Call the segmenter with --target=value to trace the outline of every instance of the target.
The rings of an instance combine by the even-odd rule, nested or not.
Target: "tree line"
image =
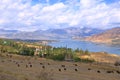
[[[67,60],[71,61],[84,62],[94,62],[94,60],[86,59],[82,59],[78,56],[85,55],[90,55],[90,53],[87,49],[85,50],[79,49],[79,48],[74,50],[70,48],[64,47],[59,47],[55,48],[57,47],[45,46],[45,45],[41,47],[43,48],[38,51],[38,55],[36,56],[43,57],[49,59],[57,60],[62,61]],[[16,43],[15,41],[9,40],[0,40],[0,52],[3,53],[9,53],[21,55],[28,56],[34,56],[34,54],[36,50],[36,48],[32,47],[27,47],[25,43],[23,42],[25,44],[21,45],[21,43]]]

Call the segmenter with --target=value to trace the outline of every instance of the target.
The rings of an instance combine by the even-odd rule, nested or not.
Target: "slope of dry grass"
[[[12,57],[11,58],[8,54],[6,57],[6,54],[1,54],[0,57],[0,80],[119,80],[120,78],[120,74],[116,71],[120,71],[120,67],[117,67],[112,64],[101,64],[91,63],[93,64],[88,63],[84,63],[68,62],[63,61],[63,62],[56,61],[50,60],[45,59],[36,57],[31,57],[16,55],[12,55]],[[110,73],[108,72],[111,71]]]
[[[112,63],[115,63],[116,61],[120,61],[120,56],[119,55],[104,53],[106,52],[93,52],[88,55],[83,55],[79,57],[87,59],[88,58],[89,59],[93,59],[98,62]]]

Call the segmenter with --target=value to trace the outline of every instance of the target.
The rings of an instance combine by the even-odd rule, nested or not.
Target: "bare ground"
[[[16,55],[12,55],[12,57],[11,57],[8,55],[4,54],[0,54],[0,80],[120,80],[120,67],[117,66],[117,67],[112,64],[92,63],[93,64],[88,63],[84,63],[68,62],[62,62],[50,60],[45,59],[41,58],[33,57],[29,57]]]

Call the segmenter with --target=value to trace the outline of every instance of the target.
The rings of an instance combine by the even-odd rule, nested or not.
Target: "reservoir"
[[[90,51],[91,52],[105,52],[109,53],[116,54],[120,55],[120,45],[115,45],[101,44],[92,43],[92,42],[81,41],[68,39],[67,40],[65,39],[61,40],[57,41],[59,42],[54,42],[47,44],[54,47],[65,47],[75,49],[79,48],[80,49],[86,50],[86,49]]]

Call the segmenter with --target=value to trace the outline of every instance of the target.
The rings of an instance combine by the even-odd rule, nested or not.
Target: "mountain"
[[[69,39],[67,38],[71,39],[69,38],[83,37],[90,36],[104,31],[100,29],[90,28],[84,28],[74,27],[70,27],[68,28],[58,29],[54,29],[42,30],[38,30],[31,32],[26,32],[16,31],[12,30],[7,32],[7,30],[5,34],[0,33],[1,35],[5,35],[3,36],[7,38],[18,39],[34,39],[41,40],[45,40],[48,39],[46,40],[50,39],[49,40],[53,39],[51,40],[56,39]]]
[[[0,29],[0,37],[5,38],[14,34],[15,33],[21,32],[17,30],[10,30]]]
[[[0,34],[11,34],[19,32],[18,30],[10,30],[0,29]]]
[[[106,31],[99,34],[96,34],[92,36],[88,37],[84,40],[89,41],[100,43],[107,43],[116,44],[120,44],[120,27],[115,27],[117,28],[114,28],[107,30]]]

